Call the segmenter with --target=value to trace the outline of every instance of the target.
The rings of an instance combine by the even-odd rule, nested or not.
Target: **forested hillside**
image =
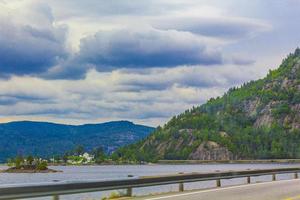
[[[31,155],[47,158],[56,155],[62,155],[67,151],[71,150],[78,145],[84,146],[85,151],[90,151],[94,148],[101,147],[108,153],[109,153],[122,146],[135,142],[144,138],[154,129],[154,128],[135,124],[131,122],[125,121],[119,121],[96,124],[89,124],[76,126],[43,122],[19,121],[21,122],[15,122],[0,124],[0,161],[3,162],[10,157],[14,157],[17,155],[24,155],[22,156]]]
[[[139,142],[121,149],[114,154],[115,159],[121,159],[155,161],[159,159],[188,159],[211,160],[244,159],[273,158],[300,158],[300,50],[298,47],[295,52],[289,55],[276,70],[269,71],[268,75],[262,79],[248,82],[237,88],[232,88],[221,97],[213,98],[203,105],[190,109],[179,115],[174,117],[162,127],[157,128],[154,132],[145,139]]]

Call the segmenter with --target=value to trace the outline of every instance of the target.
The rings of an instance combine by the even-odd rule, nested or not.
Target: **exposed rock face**
[[[293,106],[292,105],[292,109],[291,107],[293,113],[295,113],[295,116],[291,124],[292,124],[292,129],[300,129],[300,104],[297,104]]]
[[[270,110],[268,111],[267,112],[260,115],[257,119],[254,124],[254,127],[258,128],[259,127],[264,127],[262,126],[270,127],[272,123],[273,120]]]
[[[207,141],[200,144],[198,148],[192,153],[190,154],[189,159],[196,160],[232,160],[234,157],[232,153],[225,147],[221,147],[220,145],[215,142],[211,141]]]
[[[260,104],[260,101],[257,97],[255,100],[251,100],[247,101],[244,102],[244,106],[243,110],[244,109],[246,114],[249,116],[253,116],[257,115],[257,108]]]

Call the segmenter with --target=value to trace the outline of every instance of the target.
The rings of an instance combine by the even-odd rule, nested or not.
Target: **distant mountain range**
[[[0,162],[6,161],[7,158],[14,157],[18,154],[27,155],[31,154],[36,156],[47,157],[55,155],[61,155],[65,152],[71,150],[78,145],[82,145],[86,151],[89,151],[96,147],[102,146],[106,152],[111,152],[120,147],[137,141],[144,138],[155,129],[154,128],[142,125],[138,125],[128,121],[116,121],[97,124],[73,125],[68,125],[43,122],[19,121],[17,122],[13,122],[0,124]]]
[[[287,56],[277,70],[270,70],[268,74],[265,78],[243,84],[242,86],[229,89],[223,96],[211,99],[206,103],[200,106],[191,108],[183,113],[173,117],[169,122],[162,127],[158,127],[154,132],[145,139],[136,143],[120,149],[114,154],[124,159],[154,161],[161,159],[177,159],[210,160],[246,159],[269,158],[300,158],[300,48]]]

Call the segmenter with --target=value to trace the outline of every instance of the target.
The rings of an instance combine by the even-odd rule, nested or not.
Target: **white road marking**
[[[151,198],[147,198],[144,200],[152,200],[165,199],[175,197],[186,196],[196,194],[206,193],[216,191],[220,191],[233,189],[246,187],[259,185],[263,185],[279,183],[286,182],[296,181],[300,181],[299,179],[292,179],[288,180],[282,180],[270,182],[257,183],[241,185],[236,186],[232,186],[221,188],[212,189],[204,190],[193,192],[186,193],[173,195],[165,196]]]

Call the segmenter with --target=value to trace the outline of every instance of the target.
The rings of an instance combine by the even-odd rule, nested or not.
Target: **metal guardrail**
[[[53,200],[58,200],[60,195],[92,192],[122,189],[127,189],[127,196],[132,196],[132,188],[154,186],[172,184],[179,184],[179,191],[184,191],[184,183],[201,181],[216,180],[216,186],[221,188],[221,179],[229,179],[247,177],[247,183],[252,182],[250,177],[266,175],[272,175],[272,180],[276,181],[276,174],[294,173],[294,178],[298,178],[298,173],[300,172],[300,168],[280,168],[278,169],[268,169],[256,170],[236,171],[218,172],[210,173],[194,173],[170,175],[158,176],[150,176],[135,178],[116,180],[101,181],[58,183],[40,184],[21,186],[15,185],[0,187],[0,200],[40,197],[47,196],[53,196]]]

